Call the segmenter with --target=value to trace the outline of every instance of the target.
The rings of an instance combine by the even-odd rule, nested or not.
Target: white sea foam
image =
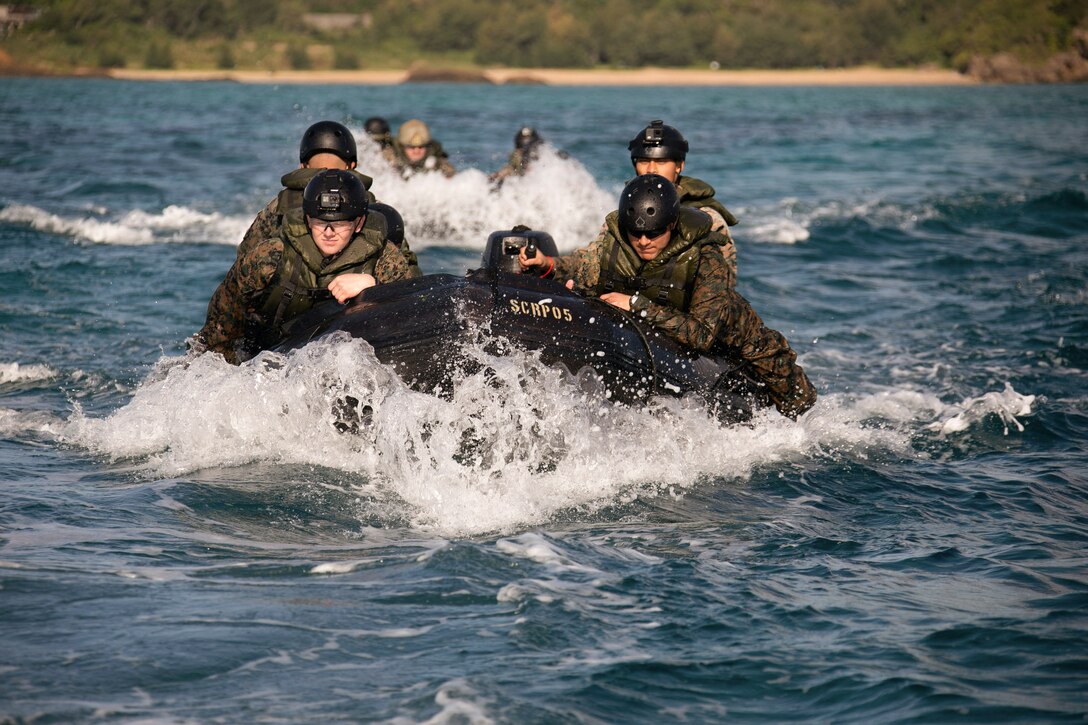
[[[335,562],[329,562],[317,565],[311,568],[310,573],[315,574],[339,574],[350,573],[360,566],[365,565],[366,560],[361,560],[357,561]]]
[[[550,233],[562,251],[582,246],[595,237],[606,214],[615,207],[615,198],[620,190],[603,190],[586,168],[576,160],[561,156],[546,144],[528,173],[521,177],[510,177],[497,188],[480,169],[463,169],[450,179],[436,173],[418,174],[405,179],[391,169],[371,143],[360,147],[360,168],[375,179],[374,190],[380,200],[397,208],[405,220],[407,237],[416,249],[432,246],[482,247],[489,233],[519,224]]]
[[[40,437],[54,438],[63,433],[67,426],[64,420],[51,413],[34,410],[26,411],[4,408],[0,408],[0,437],[11,439],[23,439]]]
[[[787,218],[780,217],[756,221],[752,225],[747,225],[741,230],[734,231],[734,235],[739,236],[743,235],[744,241],[751,241],[778,244],[794,244],[805,241],[811,236],[806,221],[799,221]]]
[[[834,423],[816,416],[815,425],[785,420],[772,413],[757,416],[754,427],[723,428],[698,406],[672,398],[642,410],[614,406],[581,389],[567,376],[520,352],[496,359],[477,352],[491,370],[466,376],[451,397],[441,398],[409,390],[361,341],[328,340],[285,356],[267,353],[242,366],[230,366],[212,354],[162,367],[137,389],[128,404],[102,419],[88,416],[76,409],[61,438],[114,458],[142,458],[153,475],[170,476],[207,467],[233,466],[255,461],[318,465],[349,472],[370,497],[379,496],[418,526],[463,533],[504,530],[549,520],[564,510],[588,510],[638,496],[681,495],[705,475],[744,479],[756,465],[803,455],[845,434],[834,433]],[[358,435],[340,435],[332,428],[334,404],[348,393],[372,408],[371,423]]]
[[[1017,393],[1007,381],[1003,391],[986,393],[980,396],[966,399],[957,406],[949,406],[944,414],[953,413],[951,416],[933,423],[928,428],[938,431],[942,435],[947,435],[964,432],[972,426],[990,415],[995,415],[1001,420],[1006,436],[1012,427],[1021,432],[1025,429],[1017,418],[1029,416],[1033,413],[1036,396]]]
[[[91,217],[69,218],[59,216],[33,206],[15,204],[0,210],[0,221],[29,224],[33,229],[69,236],[82,241],[109,245],[132,246],[164,242],[237,244],[253,219],[244,217],[202,212],[182,206],[170,205],[157,214],[138,210],[129,211],[114,219],[102,219]]]
[[[860,218],[876,225],[905,230],[913,229],[920,222],[937,215],[937,211],[931,206],[920,206],[916,203],[897,203],[882,199],[862,199],[813,203],[803,202],[795,198],[785,198],[772,206],[761,208],[739,208],[734,210],[742,220],[742,224],[733,230],[738,239],[747,242],[790,245],[804,242],[810,238],[812,226],[827,221],[841,221],[853,218]]]
[[[587,169],[574,159],[565,158],[546,145],[528,175],[510,178],[499,186],[491,182],[482,170],[467,168],[448,179],[440,174],[421,174],[405,179],[391,169],[372,144],[365,143],[360,146],[361,170],[375,178],[374,189],[380,200],[399,209],[406,223],[406,235],[415,250],[432,246],[482,248],[489,233],[519,224],[550,233],[562,250],[568,250],[588,243],[596,234],[606,213],[614,208],[617,190],[602,190]],[[69,236],[85,242],[116,245],[143,245],[166,242],[238,244],[256,213],[238,216],[202,212],[185,206],[171,205],[156,213],[136,209],[111,216],[107,211],[95,210],[88,216],[61,216],[33,206],[15,204],[0,210],[0,221],[28,224],[38,230]]]
[[[739,241],[773,244],[795,244],[806,240],[810,237],[809,227],[812,217],[796,199],[785,199],[772,208],[752,208],[748,209],[738,208],[734,211],[742,221],[741,225],[732,230]]]
[[[121,218],[120,223],[129,227],[150,229],[154,231],[156,241],[214,243],[232,245],[238,244],[252,221],[252,216],[229,216],[218,212],[206,213],[182,206],[170,205],[157,214],[152,214],[139,210],[130,211]]]
[[[184,580],[189,574],[176,568],[166,567],[139,567],[116,570],[115,574],[121,578],[162,582],[175,581]]]
[[[435,703],[440,709],[437,713],[422,721],[411,718],[398,716],[386,721],[391,725],[493,725],[496,721],[487,714],[488,708],[494,706],[494,699],[480,694],[464,679],[455,679],[442,684],[435,695]]]
[[[511,539],[500,539],[496,544],[496,548],[503,553],[546,565],[553,569],[564,569],[597,572],[578,564],[562,554],[549,540],[537,533],[527,533]]]
[[[25,365],[17,363],[0,363],[0,385],[5,384],[25,382],[32,382],[52,379],[58,375],[57,371],[45,365],[35,364]]]
[[[542,565],[544,575],[531,575],[517,582],[505,585],[496,594],[497,602],[517,604],[530,600],[546,604],[561,600],[566,608],[584,611],[605,609],[622,612],[631,617],[632,626],[655,627],[652,616],[660,613],[660,608],[654,605],[648,606],[637,597],[621,593],[622,587],[616,586],[619,575],[607,570],[579,563],[575,558],[579,552],[566,553],[561,550],[562,542],[551,540],[538,533],[530,532],[496,542],[496,550],[511,557],[523,559]],[[612,559],[637,559],[641,562],[656,561],[654,557],[635,554],[628,549],[617,549],[611,544],[602,548],[602,555]]]
[[[818,436],[843,451],[858,446],[903,453],[908,453],[911,447],[910,432],[916,430],[934,431],[943,436],[967,432],[992,415],[1001,421],[1006,435],[1014,429],[1020,433],[1025,429],[1019,419],[1034,414],[1037,396],[1017,393],[1007,381],[1003,391],[987,393],[966,399],[957,404],[947,404],[936,394],[923,391],[893,388],[857,396],[835,394],[823,396],[818,406],[805,417],[809,427],[825,427],[824,432]]]
[[[919,429],[936,426],[948,434],[992,412],[1012,420],[1030,411],[1031,398],[1008,390],[950,408],[931,393],[892,389],[860,395],[828,394],[798,422],[785,419],[772,410],[759,413],[748,426],[722,426],[691,400],[664,398],[638,410],[605,402],[590,380],[576,380],[521,351],[496,358],[480,349],[468,351],[486,370],[463,375],[455,390],[441,397],[411,390],[387,367],[377,362],[365,341],[331,337],[286,355],[266,353],[242,366],[232,366],[213,355],[163,361],[122,408],[101,419],[76,412],[57,434],[63,440],[112,457],[141,459],[152,476],[174,476],[199,469],[259,462],[312,465],[346,472],[346,486],[358,488],[360,516],[376,515],[453,535],[512,530],[566,516],[590,515],[601,507],[663,497],[680,498],[707,480],[743,482],[755,468],[824,456],[869,458],[874,452],[913,455],[912,441]],[[562,566],[562,556],[545,539],[503,539],[501,551],[551,566]],[[338,434],[333,426],[335,406],[349,394],[370,408],[358,434]],[[317,564],[313,573],[337,573],[350,564]]]

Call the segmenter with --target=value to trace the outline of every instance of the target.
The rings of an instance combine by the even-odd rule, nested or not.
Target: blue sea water
[[[387,88],[0,78],[0,722],[252,723],[256,722],[521,723],[606,722],[1084,722],[1088,715],[1088,86],[845,88],[571,88],[414,85]],[[787,335],[822,397],[798,422],[762,414],[749,426],[723,427],[696,406],[660,400],[641,410],[595,404],[529,355],[491,361],[498,375],[549,381],[533,398],[468,377],[450,401],[410,391],[360,343],[317,344],[274,365],[229,366],[209,356],[179,364],[246,227],[294,165],[300,132],[324,117],[344,121],[361,136],[363,118],[426,119],[461,171],[453,178],[394,179],[366,143],[362,162],[378,196],[401,209],[425,272],[459,273],[477,264],[488,232],[521,223],[550,231],[564,251],[590,240],[630,174],[625,142],[654,117],[679,126],[692,144],[686,172],[712,183],[738,217],[739,288],[770,325]],[[536,125],[551,147],[533,173],[493,191],[485,175],[502,164],[521,124]],[[361,436],[336,435],[329,424],[330,384],[369,391],[376,409],[373,427]],[[467,425],[488,435],[489,453],[468,461],[457,451]]]

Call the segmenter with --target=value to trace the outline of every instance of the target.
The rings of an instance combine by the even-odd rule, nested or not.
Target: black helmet
[[[304,164],[315,154],[325,152],[334,154],[349,163],[357,163],[357,151],[355,139],[350,131],[342,124],[332,121],[321,121],[309,127],[302,137],[299,154],[300,162]]]
[[[674,184],[665,177],[655,174],[646,174],[637,177],[626,185],[621,193],[619,201],[619,220],[622,228],[628,232],[647,233],[648,236],[655,236],[674,223],[679,214],[679,197]]]
[[[405,232],[403,219],[399,212],[390,205],[378,202],[369,204],[369,214],[378,213],[385,219],[385,238],[399,247],[404,241]]]
[[[391,130],[388,121],[382,117],[369,117],[364,123],[364,127],[367,134],[373,137],[378,136],[385,136],[389,134]]]
[[[368,195],[366,189],[358,175],[350,171],[330,169],[321,171],[307,184],[303,193],[303,210],[308,217],[328,221],[350,220],[366,215],[368,210]]]
[[[542,142],[542,139],[534,128],[530,127],[522,127],[517,133],[514,138],[514,143],[516,148],[524,150]]]
[[[628,145],[632,161],[640,158],[659,159],[664,159],[676,161],[684,161],[689,148],[688,142],[676,128],[665,124],[660,120],[654,120],[635,137]]]

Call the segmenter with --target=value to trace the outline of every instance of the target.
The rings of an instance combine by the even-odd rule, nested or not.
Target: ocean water
[[[1088,86],[941,88],[567,88],[419,85],[371,88],[0,78],[0,723],[184,723],[1085,722],[1088,708]],[[711,182],[738,217],[739,288],[770,325],[787,335],[821,396],[798,422],[765,413],[746,426],[723,427],[695,405],[666,399],[635,410],[588,400],[562,375],[524,354],[489,361],[507,387],[468,377],[449,401],[411,391],[361,343],[321,343],[274,361],[232,367],[208,356],[186,361],[185,348],[250,221],[296,164],[297,138],[311,122],[332,117],[360,132],[366,116],[426,119],[461,171],[453,178],[393,179],[365,143],[361,155],[378,197],[400,208],[425,272],[460,273],[477,264],[488,232],[521,223],[550,231],[564,251],[590,240],[631,172],[625,144],[648,120],[665,118],[692,142],[687,173]],[[485,176],[503,163],[519,126],[536,125],[550,147],[534,173],[492,191]],[[375,420],[361,435],[338,435],[329,424],[330,402],[344,385],[370,396]],[[460,446],[468,430],[487,444],[468,457]],[[530,398],[516,384],[528,376],[546,383]]]

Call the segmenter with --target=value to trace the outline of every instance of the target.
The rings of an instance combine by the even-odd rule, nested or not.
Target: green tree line
[[[319,0],[32,0],[22,3],[40,11],[39,17],[1,41],[12,57],[52,65],[251,68],[402,67],[416,58],[457,65],[497,65],[513,67],[639,67],[643,66],[749,68],[840,67],[857,65],[910,66],[926,64],[962,69],[973,56],[1009,51],[1025,62],[1038,62],[1071,46],[1074,28],[1088,28],[1088,0],[642,0]],[[310,12],[353,15],[357,22],[326,30],[303,21]]]

